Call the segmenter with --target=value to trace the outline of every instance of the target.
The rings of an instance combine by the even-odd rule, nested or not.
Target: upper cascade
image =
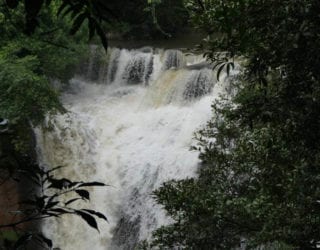
[[[195,100],[210,92],[215,83],[212,71],[210,68],[210,64],[206,62],[202,55],[185,54],[179,50],[172,49],[168,50],[146,47],[134,50],[111,48],[106,56],[104,51],[94,45],[91,49],[90,61],[86,63],[84,71],[86,80],[101,84],[132,85],[139,84],[145,86],[151,86],[151,89],[158,90],[157,95],[162,95],[156,100],[160,100],[160,104],[166,104],[174,102],[183,103]]]
[[[163,69],[166,70],[173,68],[181,68],[186,65],[185,58],[182,52],[178,50],[166,50],[164,54],[164,60]]]

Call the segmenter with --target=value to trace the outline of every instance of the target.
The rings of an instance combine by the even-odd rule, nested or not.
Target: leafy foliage
[[[89,192],[82,188],[92,186],[107,186],[103,183],[97,182],[73,182],[66,178],[56,179],[53,174],[55,170],[61,168],[60,166],[51,170],[45,170],[36,165],[25,168],[20,168],[20,172],[33,182],[33,190],[29,195],[30,199],[25,199],[20,202],[21,206],[19,213],[23,215],[18,221],[4,225],[0,225],[0,228],[14,228],[21,224],[41,220],[52,217],[60,218],[63,215],[68,214],[80,216],[88,225],[99,231],[95,217],[108,221],[105,215],[94,210],[74,208],[72,206],[75,201],[83,200],[84,201],[89,200]],[[15,243],[15,249],[22,245],[26,244],[31,240],[40,240],[41,241],[50,247],[52,247],[52,241],[39,233],[28,232],[28,233],[22,235]],[[73,193],[80,198],[69,198],[65,200],[65,196],[70,193]]]
[[[158,39],[171,37],[183,32],[188,23],[188,13],[184,5],[183,0],[172,0],[152,1],[140,0],[132,1],[121,0],[110,3],[109,5],[117,15],[118,21],[104,26],[108,29],[107,30],[115,33],[119,33],[126,39]]]
[[[22,32],[22,26],[24,19],[24,11],[20,8],[13,11],[9,10],[4,6],[0,6],[3,19],[0,23],[0,29],[2,36],[0,43],[0,63],[1,67],[0,76],[0,116],[9,119],[11,124],[21,122],[30,121],[35,125],[41,121],[47,111],[64,111],[58,99],[58,93],[51,84],[52,79],[58,79],[62,81],[67,81],[72,75],[75,67],[84,56],[86,51],[81,34],[73,38],[67,37],[68,23],[57,19],[56,16],[54,6],[40,11],[43,16],[36,32],[31,36],[25,36]]]
[[[315,0],[282,1],[264,0],[253,1],[249,0],[214,1],[188,1],[188,8],[193,12],[193,21],[210,35],[202,47],[207,50],[207,57],[218,64],[214,50],[226,51],[226,58],[242,57],[243,71],[239,76],[237,92],[231,101],[225,100],[213,104],[213,117],[206,127],[195,135],[199,144],[194,148],[199,150],[201,162],[198,178],[168,182],[155,192],[156,199],[174,220],[172,225],[162,227],[155,232],[152,245],[165,248],[181,247],[192,249],[231,249],[242,245],[249,249],[259,246],[264,246],[270,249],[280,249],[284,246],[290,249],[316,249],[319,241],[319,182],[320,125],[319,121],[320,95],[320,76],[317,68],[320,64],[319,20],[320,2]]]
[[[70,14],[72,21],[72,26],[70,29],[70,34],[73,35],[77,32],[85,21],[87,21],[89,30],[89,40],[93,37],[96,32],[100,38],[102,43],[106,50],[107,50],[108,45],[105,33],[104,32],[101,27],[101,21],[110,22],[114,17],[114,16],[111,10],[105,2],[100,0],[90,1],[63,0],[55,2],[50,0],[42,1],[38,1],[32,0],[23,2],[18,0],[6,0],[6,6],[10,9],[17,9],[21,6],[18,5],[23,5],[25,15],[24,28],[25,26],[24,33],[30,35],[34,33],[40,24],[38,19],[41,14],[41,11],[46,7],[53,5],[57,10],[57,15],[65,16]]]
[[[13,221],[9,223],[1,223],[0,228],[1,232],[13,232],[0,244],[7,249],[17,249],[27,245],[32,249],[39,243],[45,248],[52,248],[52,241],[37,231],[23,231],[30,223],[52,217],[60,217],[65,214],[71,214],[79,216],[90,226],[98,230],[97,218],[108,220],[103,214],[93,210],[87,209],[74,208],[81,201],[88,201],[90,197],[87,187],[104,186],[104,183],[72,181],[65,178],[59,179],[54,176],[54,171],[58,169],[49,170],[40,168],[36,161],[35,143],[32,127],[40,124],[47,113],[65,111],[59,100],[59,93],[52,83],[54,79],[65,82],[72,76],[74,70],[87,52],[86,43],[84,38],[85,28],[79,28],[78,32],[71,37],[68,33],[73,21],[68,17],[60,19],[57,15],[59,3],[47,1],[48,6],[41,8],[45,1],[5,1],[8,3],[0,5],[0,30],[1,34],[0,47],[0,181],[0,188],[9,183],[15,183],[30,190],[29,198],[21,201],[19,211],[11,211],[15,216]],[[63,198],[67,194],[75,195],[64,202]],[[13,195],[18,195],[17,191],[12,190]]]
[[[64,83],[71,78],[74,70],[87,52],[87,48],[83,34],[83,30],[73,37],[68,36],[68,31],[70,24],[67,19],[62,20],[56,17],[57,10],[56,5],[53,4],[39,12],[38,27],[33,34],[27,36],[23,33],[25,18],[25,13],[22,4],[18,5],[13,11],[4,4],[0,6],[0,31],[2,35],[0,43],[0,63],[1,67],[0,76],[0,117],[5,118],[10,120],[10,125],[14,129],[16,136],[11,138],[12,142],[6,142],[15,144],[17,148],[20,148],[22,155],[33,150],[25,149],[32,146],[32,138],[31,125],[38,125],[43,119],[47,112],[65,112],[58,98],[59,93],[52,83],[54,79]]]
[[[40,21],[42,18],[42,13],[44,9],[53,6],[58,16],[62,18],[69,18],[72,24],[69,30],[70,35],[73,35],[79,31],[81,27],[87,26],[89,41],[97,34],[106,51],[108,47],[107,32],[123,33],[125,37],[140,38],[152,38],[162,36],[167,38],[183,29],[187,21],[188,13],[184,7],[183,0],[170,0],[154,1],[138,0],[133,3],[122,0],[111,2],[100,0],[89,1],[69,0],[52,1],[48,0],[42,1],[32,1],[6,0],[6,6],[8,10],[13,9],[21,9],[25,13],[24,20],[19,24],[24,27],[23,32],[27,35],[35,34],[40,25]]]
[[[31,120],[37,123],[44,118],[44,116],[47,110],[63,110],[62,106],[59,103],[57,94],[50,86],[47,79],[42,76],[35,73],[40,68],[39,61],[36,57],[31,55],[21,58],[15,57],[14,53],[8,53],[8,55],[0,55],[0,65],[1,69],[0,76],[0,107],[1,105],[0,113],[0,117],[5,117],[16,122],[20,120]]]

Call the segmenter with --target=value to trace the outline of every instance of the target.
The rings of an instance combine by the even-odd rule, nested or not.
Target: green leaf
[[[72,28],[70,30],[70,35],[74,35],[79,29],[82,24],[87,17],[87,14],[85,13],[81,13],[83,14],[78,15],[74,21],[73,24]]]
[[[108,50],[108,41],[105,33],[97,22],[96,23],[96,29],[97,33],[99,36],[103,45],[103,46],[106,51]]]
[[[70,3],[70,1],[68,1],[64,0],[63,2],[62,0],[62,3],[59,8],[57,14],[58,17],[62,12]]]

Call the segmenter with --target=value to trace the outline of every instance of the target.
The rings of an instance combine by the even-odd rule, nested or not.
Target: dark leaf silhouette
[[[46,173],[50,173],[55,171],[64,167],[65,166],[58,166],[56,167],[51,169],[46,172]]]
[[[28,242],[33,238],[33,235],[29,233],[28,233],[24,235],[19,238],[15,244],[13,248],[15,250],[21,249],[19,248],[24,245]]]
[[[41,209],[39,210],[43,209],[44,205],[45,207],[45,200],[46,196],[41,196],[43,197],[36,197],[36,204],[37,208]]]
[[[99,35],[99,36],[105,50],[107,51],[108,47],[108,41],[105,33],[102,29],[100,25],[97,22],[96,27],[97,34]]]
[[[58,16],[61,14],[64,9],[68,6],[69,2],[67,1],[63,1],[63,2],[60,6],[57,13]]]
[[[84,211],[94,215],[102,219],[103,219],[108,222],[108,220],[106,216],[99,212],[93,210],[87,209],[82,209],[82,211]]]
[[[51,202],[47,203],[47,206],[46,204],[45,209],[49,209],[57,205],[58,203],[59,205],[59,201],[55,201],[57,202]]]
[[[60,189],[60,190],[64,188],[68,188],[72,182],[69,180],[64,178],[62,179],[57,179],[49,178],[48,182],[49,181],[51,183],[48,188],[53,188]]]
[[[79,186],[79,187],[92,186],[108,186],[106,184],[99,182],[89,182],[85,183],[81,183]]]
[[[76,190],[74,191],[78,194],[84,199],[90,200],[90,195],[88,191],[86,190]]]
[[[213,67],[212,70],[214,70],[219,66],[224,64],[226,62],[222,61],[217,62]]]
[[[65,204],[66,206],[76,201],[82,199],[80,198],[76,198],[72,199],[66,202]]]
[[[74,35],[79,29],[82,24],[87,17],[87,14],[85,13],[81,13],[83,14],[78,15],[74,22],[72,27],[70,31],[70,35]]]
[[[91,215],[87,213],[80,210],[74,211],[77,212],[75,213],[82,217],[82,219],[86,221],[88,225],[89,225],[99,231],[97,223],[94,217]]]
[[[49,239],[42,234],[38,234],[39,238],[45,243],[46,243],[49,248],[51,249],[53,245],[52,240]]]
[[[225,65],[226,64],[222,64],[219,68],[217,72],[217,80],[219,81],[220,76],[223,69]]]

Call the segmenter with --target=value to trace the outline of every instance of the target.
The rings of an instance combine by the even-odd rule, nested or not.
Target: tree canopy
[[[320,77],[318,67],[320,63],[319,51],[320,3],[315,0],[282,1],[272,0],[239,0],[225,1],[189,1],[188,6],[192,13],[193,22],[209,34],[203,46],[209,59],[214,63],[221,63],[221,55],[215,51],[225,51],[224,56],[230,60],[239,60],[243,69],[234,83],[237,92],[230,101],[226,100],[213,104],[213,118],[196,136],[198,144],[195,148],[199,150],[201,162],[197,178],[178,181],[174,180],[163,184],[161,188],[155,191],[156,200],[163,205],[175,222],[171,225],[162,227],[155,232],[153,244],[162,247],[180,246],[192,249],[230,249],[242,245],[249,249],[259,246],[275,249],[315,249],[319,240],[319,197],[320,191],[318,183],[320,174],[319,157],[319,137]]]
[[[73,200],[89,200],[89,193],[85,188],[91,186],[103,186],[103,183],[91,182],[71,181],[65,178],[57,179],[51,169],[46,169],[37,163],[34,137],[32,127],[40,125],[47,113],[66,112],[59,100],[59,90],[54,87],[53,81],[67,82],[73,76],[75,68],[83,59],[88,50],[86,31],[86,27],[81,27],[76,34],[70,36],[69,31],[73,26],[71,18],[67,17],[63,19],[57,16],[58,5],[53,3],[45,8],[40,9],[37,13],[41,18],[37,18],[37,27],[33,30],[28,30],[32,22],[28,13],[33,9],[28,7],[29,1],[24,4],[10,5],[16,1],[8,1],[0,6],[0,29],[1,35],[0,48],[0,184],[1,194],[5,194],[4,189],[10,186],[9,195],[15,197],[12,201],[13,204],[5,204],[13,211],[6,211],[5,207],[1,207],[1,215],[9,218],[1,218],[0,229],[0,249],[17,249],[28,243],[33,250],[36,245],[30,245],[30,241],[39,242],[44,246],[51,248],[53,243],[42,234],[29,228],[27,232],[23,230],[29,222],[38,221],[50,217],[58,217],[64,214],[71,214],[79,216],[91,226],[98,229],[95,217],[105,219],[104,215],[96,211],[79,209],[72,206],[73,201],[63,201],[62,196],[67,193],[73,193],[78,196]],[[29,191],[28,198],[18,190],[20,185]],[[1,202],[5,201],[7,197],[1,197]]]

